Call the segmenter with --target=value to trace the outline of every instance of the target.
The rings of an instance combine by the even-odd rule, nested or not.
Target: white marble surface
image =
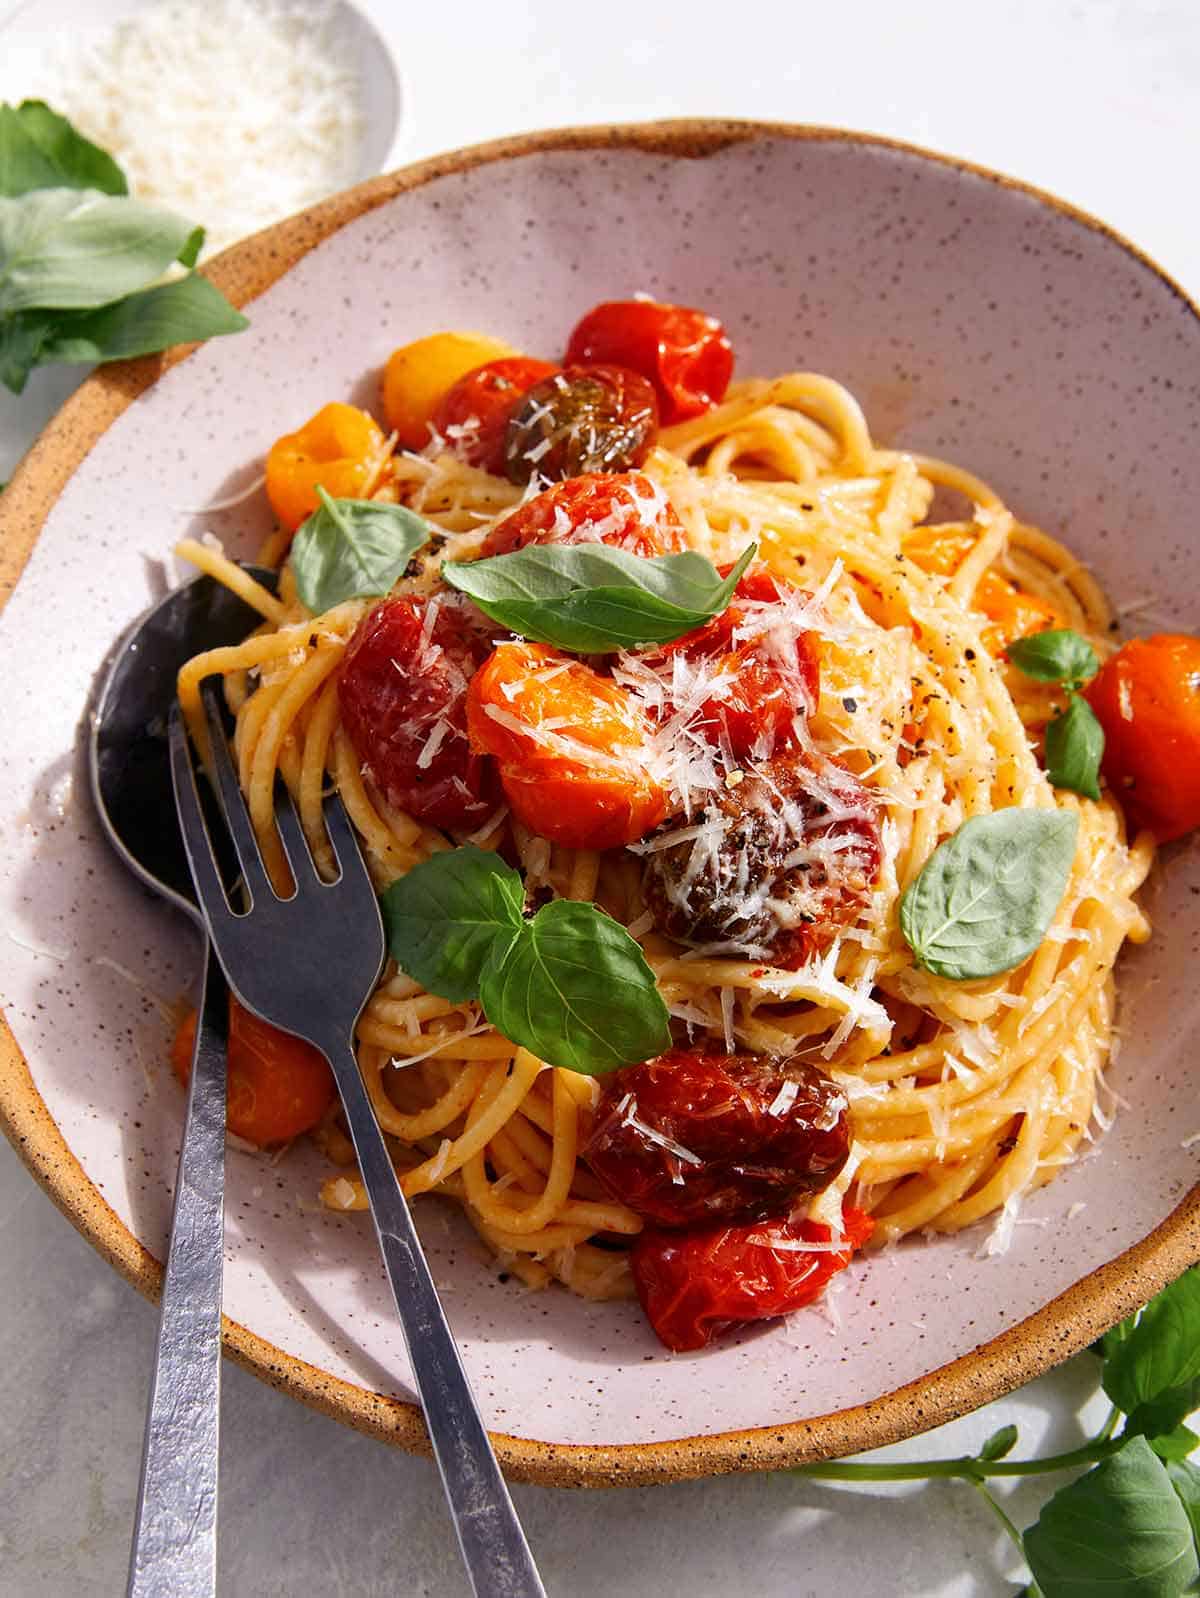
[[[407,104],[395,162],[532,126],[690,114],[771,117],[869,129],[958,153],[1045,186],[1112,222],[1200,297],[1200,227],[1190,200],[1190,157],[1200,141],[1200,9],[1190,0],[934,0],[859,0],[853,8],[774,0],[740,11],[699,0],[684,16],[634,0],[608,0],[603,8],[535,0],[505,7],[460,0],[448,29],[443,9],[373,1],[369,9],[399,56]],[[0,1149],[0,1407],[6,1434],[0,1482],[0,1594],[97,1596],[122,1589],[155,1315],[60,1218],[7,1147]],[[873,1589],[906,1598],[987,1598],[1014,1590],[1015,1563],[974,1494],[956,1483],[867,1494],[774,1475],[589,1495],[518,1489],[517,1498],[552,1595],[678,1594],[712,1598],[749,1586],[766,1598]],[[225,1374],[221,1573],[225,1594],[423,1594],[438,1598],[464,1593],[432,1468],[306,1412],[229,1365]],[[1022,1448],[1073,1446],[1095,1371],[1086,1356],[992,1410],[889,1452],[906,1457],[967,1451],[1007,1418],[1022,1422]],[[0,479],[73,384],[71,372],[39,374],[21,401],[0,394]],[[1044,1487],[1017,1492],[1009,1506],[1019,1525],[1033,1519]]]

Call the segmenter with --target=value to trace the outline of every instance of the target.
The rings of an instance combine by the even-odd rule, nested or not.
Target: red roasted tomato
[[[433,427],[449,441],[461,459],[488,472],[503,476],[505,468],[504,447],[508,421],[516,405],[534,384],[559,370],[552,363],[525,357],[508,357],[485,363],[458,380],[442,397],[434,412]]]
[[[573,544],[599,542],[644,558],[683,551],[687,546],[683,526],[668,500],[643,473],[591,473],[558,483],[514,510],[490,531],[480,553],[485,557],[510,553],[533,544]]]
[[[700,311],[646,300],[604,302],[586,314],[570,336],[565,364],[611,363],[631,368],[654,383],[663,425],[697,416],[721,401],[728,387],[733,367],[733,351],[721,322]]]
[[[366,615],[351,639],[339,674],[338,689],[340,717],[358,757],[390,804],[412,816],[449,829],[478,825],[498,803],[494,771],[467,743],[466,698],[470,678],[491,651],[492,639],[478,611],[458,595],[442,595],[429,599],[398,598],[386,600]]]
[[[785,1214],[802,1194],[820,1191],[837,1175],[848,1157],[850,1138],[845,1093],[813,1066],[801,1063],[784,1066],[765,1058],[680,1048],[649,1062],[627,1066],[603,1076],[592,1131],[581,1152],[592,1171],[615,1198],[664,1228]]]
[[[1104,666],[1084,692],[1106,733],[1102,772],[1134,828],[1149,828],[1160,842],[1171,841],[1200,826],[1200,638],[1176,634],[1159,634],[1126,643]]]
[[[501,783],[515,817],[537,834],[569,848],[612,849],[641,838],[664,818],[668,795],[649,765],[649,725],[632,695],[582,662],[534,642],[501,642],[470,684],[466,713],[472,750],[497,758]]]
[[[761,760],[795,746],[795,716],[813,712],[819,696],[819,653],[815,634],[792,625],[788,614],[804,597],[801,591],[758,566],[741,578],[730,605],[720,615],[667,646],[666,654],[682,654],[693,663],[712,662],[713,692],[702,704],[694,726],[712,745],[726,745],[737,760]]]
[[[736,1324],[784,1315],[813,1301],[833,1275],[842,1270],[875,1229],[871,1217],[861,1210],[846,1207],[843,1218],[845,1248],[815,1251],[795,1247],[797,1243],[825,1244],[833,1240],[828,1226],[807,1219],[748,1223],[683,1232],[648,1230],[638,1235],[631,1253],[631,1265],[638,1297],[658,1337],[670,1349],[677,1352],[696,1350]]]

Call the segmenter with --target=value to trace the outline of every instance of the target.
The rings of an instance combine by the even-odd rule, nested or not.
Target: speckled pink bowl
[[[850,384],[880,438],[958,458],[992,481],[1020,513],[1064,536],[1118,597],[1158,596],[1139,625],[1195,627],[1200,616],[1200,575],[1192,553],[1195,431],[1200,417],[1200,319],[1175,286],[1113,233],[1046,196],[967,166],[882,141],[815,129],[684,123],[534,135],[438,159],[362,186],[227,253],[211,274],[250,309],[252,329],[175,363],[139,362],[92,377],[45,433],[0,501],[0,578],[20,582],[0,625],[6,767],[1,796],[4,996],[11,1032],[0,1039],[0,1113],[31,1168],[77,1225],[142,1289],[157,1289],[182,1108],[164,1061],[168,1031],[149,994],[175,996],[192,978],[198,950],[190,931],[132,884],[102,843],[83,783],[81,724],[94,674],[117,634],[163,586],[174,540],[208,528],[248,552],[265,522],[259,499],[219,516],[190,513],[253,479],[267,443],[331,398],[371,399],[380,362],[392,345],[441,326],[489,328],[530,351],[554,352],[584,307],[638,290],[713,309],[730,327],[743,373],[815,367]],[[1188,1041],[1200,1027],[1193,963],[1200,940],[1200,854],[1177,847],[1151,894],[1157,937],[1124,961],[1120,1091],[1133,1102],[1097,1150],[1028,1202],[1008,1255],[981,1259],[979,1231],[894,1250],[851,1271],[837,1331],[815,1310],[692,1357],[666,1355],[633,1305],[599,1306],[501,1284],[451,1210],[426,1202],[422,1230],[503,1462],[515,1476],[568,1485],[662,1480],[845,1453],[911,1434],[988,1400],[1070,1354],[1200,1256],[1199,1150],[1182,1146],[1200,1122]],[[424,1440],[367,1222],[316,1209],[317,1159],[300,1151],[280,1164],[231,1155],[226,1293],[228,1350],[272,1383],[354,1424],[414,1448]]]

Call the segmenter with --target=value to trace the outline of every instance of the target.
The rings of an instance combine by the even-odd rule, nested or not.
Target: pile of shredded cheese
[[[88,36],[48,58],[28,93],[43,98],[122,165],[135,196],[162,204],[207,227],[207,255],[346,186],[357,177],[363,134],[359,80],[338,33],[339,7],[328,0],[163,0],[97,35]]]

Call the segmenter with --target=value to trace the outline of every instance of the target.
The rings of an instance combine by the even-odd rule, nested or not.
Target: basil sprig
[[[1200,1270],[1193,1268],[1166,1289],[1142,1312],[1112,1330],[1094,1347],[1103,1359],[1102,1384],[1115,1406],[1102,1427],[1084,1445],[1047,1457],[1016,1461],[1008,1457],[1018,1438],[1015,1425],[1000,1427],[973,1456],[906,1463],[841,1461],[793,1468],[796,1475],[843,1481],[894,1481],[955,1478],[970,1483],[992,1506],[1033,1574],[1034,1584],[1024,1590],[1030,1598],[1176,1598],[1193,1591],[1200,1572],[1200,1469],[1184,1455],[1197,1447],[1197,1436],[1176,1420],[1181,1404],[1200,1400],[1194,1384],[1200,1339]],[[1032,1526],[1021,1534],[994,1498],[987,1485],[994,1478],[1041,1478],[1053,1471],[1076,1471],[1092,1467],[1055,1493]],[[1170,1427],[1155,1434],[1153,1425]]]
[[[553,900],[527,919],[523,913],[524,885],[519,874],[491,852],[465,845],[422,862],[386,890],[380,900],[390,952],[402,970],[430,991],[457,1003],[478,997],[488,1021],[503,1035],[549,1063],[597,1075],[662,1053],[670,1044],[668,1012],[640,948],[624,929],[593,904]]]
[[[1062,683],[1068,692],[1067,705],[1048,724],[1045,736],[1045,769],[1053,785],[1099,800],[1099,773],[1105,745],[1103,728],[1086,700],[1076,691],[1099,670],[1100,662],[1090,642],[1071,629],[1050,629],[1015,641],[1006,648],[1010,660],[1023,674],[1040,681]]]
[[[37,100],[0,106],[0,381],[19,394],[35,366],[105,361],[152,353],[176,344],[239,331],[249,325],[212,284],[192,271],[203,243],[204,230],[164,209],[128,197],[125,175],[106,153],[80,136],[68,121]],[[167,282],[158,281],[177,262],[189,273]]]
[[[956,980],[983,978],[1012,969],[1022,963],[1041,943],[1065,892],[1074,855],[1079,817],[1060,810],[1006,808],[970,819],[936,849],[900,900],[900,928],[919,964],[941,976]]]
[[[413,553],[428,541],[434,530],[421,516],[405,507],[371,501],[332,497],[318,485],[319,508],[308,517],[297,532],[289,553],[300,599],[315,616],[352,598],[387,594],[403,574]]]
[[[756,552],[752,543],[724,580],[708,560],[694,551],[646,558],[598,543],[575,545],[532,545],[516,552],[468,563],[445,563],[441,571],[445,580],[468,595],[490,618],[520,636],[580,654],[598,654],[671,641],[712,618],[728,605],[738,581]]]

